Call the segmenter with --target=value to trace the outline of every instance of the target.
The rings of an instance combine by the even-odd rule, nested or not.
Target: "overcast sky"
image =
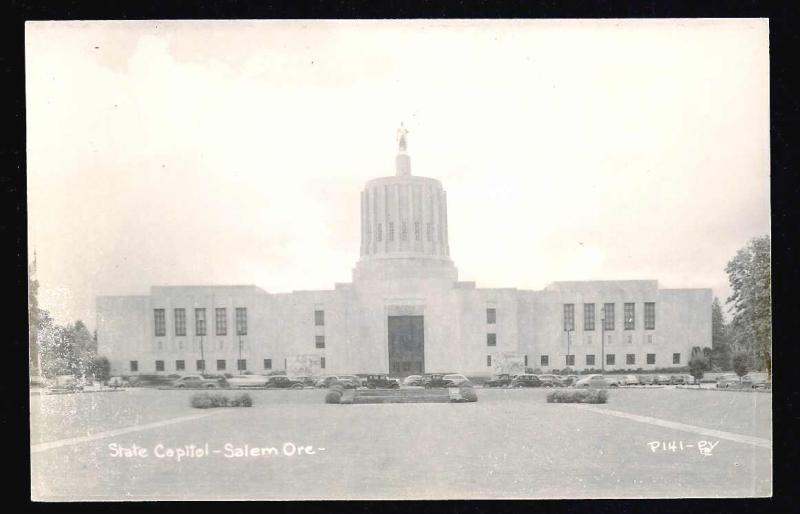
[[[360,192],[366,179],[394,174],[397,126],[406,122],[413,174],[440,179],[447,192],[451,254],[462,280],[475,280],[478,286],[540,289],[557,280],[658,279],[662,288],[709,287],[723,302],[730,292],[724,265],[751,237],[769,233],[769,128],[768,25],[766,20],[608,21],[378,22],[29,22],[26,27],[29,221],[30,248],[37,250],[40,303],[60,322],[82,319],[95,326],[94,302],[97,295],[147,294],[150,285],[255,284],[270,292],[332,288],[335,282],[348,282],[359,255]]]

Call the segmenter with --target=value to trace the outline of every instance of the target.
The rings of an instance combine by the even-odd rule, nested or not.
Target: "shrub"
[[[343,385],[337,381],[337,382],[333,383],[329,388],[329,390],[338,392],[341,396],[343,394],[345,389]]]
[[[325,397],[325,403],[336,404],[340,403],[342,395],[340,391],[334,389],[330,389],[327,393]]]
[[[459,388],[462,398],[467,402],[475,402],[478,400],[477,395],[473,387],[462,387]]]
[[[190,405],[194,408],[199,408],[203,409],[207,408],[228,407],[251,407],[253,403],[251,398],[248,393],[244,393],[234,396],[232,399],[225,395],[220,393],[209,393],[203,392],[201,393],[195,393],[190,400]]]
[[[739,352],[734,354],[732,358],[732,364],[734,372],[740,377],[743,377],[748,371],[749,357],[747,353]]]
[[[606,403],[608,398],[608,391],[601,389],[564,389],[560,390],[554,390],[547,395],[547,403],[590,403],[595,404]]]

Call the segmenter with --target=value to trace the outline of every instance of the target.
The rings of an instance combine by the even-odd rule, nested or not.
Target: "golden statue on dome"
[[[407,141],[406,137],[408,133],[408,131],[404,126],[402,121],[401,125],[397,132],[397,138],[400,152],[405,152],[407,148]]]

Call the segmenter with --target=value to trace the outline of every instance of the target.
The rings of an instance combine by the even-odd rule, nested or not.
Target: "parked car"
[[[555,375],[549,374],[541,374],[537,376],[542,383],[542,387],[564,387],[564,383],[561,378]]]
[[[402,384],[404,386],[423,386],[423,377],[420,375],[409,375],[403,379]]]
[[[388,378],[388,376],[384,374],[377,374],[373,375],[367,375],[366,380],[365,387],[372,389],[394,389],[399,388],[400,385],[398,381],[393,379]]]
[[[719,388],[752,388],[753,386],[752,377],[745,375],[740,379],[740,377],[734,373],[727,373],[729,374],[724,374],[718,377],[716,387]]]
[[[579,380],[579,376],[577,375],[568,375],[564,376],[561,376],[560,379],[563,385],[566,386],[570,386],[572,385]]]
[[[655,383],[655,376],[651,374],[644,374],[638,376],[639,383],[642,385],[654,385]]]
[[[657,375],[654,380],[654,384],[659,385],[669,385],[671,381],[669,376],[665,375]]]
[[[428,374],[423,377],[423,384],[425,388],[432,388],[447,387],[450,385],[449,382],[444,379],[445,374],[440,374],[437,373],[433,374]]]
[[[536,375],[530,374],[520,374],[513,378],[510,387],[514,388],[531,387],[541,387],[543,383]]]
[[[339,377],[335,375],[326,375],[319,378],[315,383],[315,387],[320,388],[325,388],[329,387],[333,383],[339,381]]]
[[[83,385],[79,379],[72,375],[58,375],[50,382],[49,389],[57,391],[78,391],[83,390]]]
[[[641,385],[641,383],[638,376],[634,375],[625,375],[621,380],[621,384],[626,386],[635,385]]]
[[[115,389],[122,387],[130,387],[130,382],[123,377],[119,376],[113,376],[115,377],[110,377],[107,383],[107,386]]]
[[[303,382],[296,380],[291,379],[287,376],[269,376],[265,386],[270,389],[285,389],[289,388],[294,389],[301,389],[304,387]]]
[[[363,387],[365,383],[360,377],[353,375],[339,375],[339,382],[346,388],[350,387],[355,388],[359,387]]]
[[[471,386],[472,384],[467,377],[462,374],[447,374],[442,378],[451,386]]]
[[[314,387],[317,381],[317,379],[313,377],[309,376],[295,376],[291,379],[302,382],[305,388],[307,386]]]
[[[603,388],[618,387],[619,385],[618,379],[612,377],[599,374],[593,374],[587,376],[582,379],[577,381],[573,386],[580,388]]]
[[[173,381],[172,386],[176,388],[216,388],[221,386],[220,379],[208,378],[198,375],[185,375]]]
[[[686,378],[682,375],[671,375],[669,378],[669,383],[672,385],[685,385],[686,383]]]
[[[497,374],[499,375],[494,375],[488,380],[483,383],[484,387],[507,387],[510,385],[513,378],[510,374]]]
[[[270,377],[262,375],[251,374],[249,375],[235,375],[228,379],[227,380],[229,386],[233,388],[261,387],[265,387]]]

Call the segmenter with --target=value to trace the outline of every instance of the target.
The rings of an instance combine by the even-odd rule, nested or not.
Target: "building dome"
[[[369,180],[361,194],[361,258],[354,273],[354,279],[404,277],[432,278],[437,277],[456,280],[455,269],[449,256],[446,194],[439,180],[411,175],[410,157],[407,153],[407,132],[402,125],[398,132],[398,153],[396,157],[396,175]]]

